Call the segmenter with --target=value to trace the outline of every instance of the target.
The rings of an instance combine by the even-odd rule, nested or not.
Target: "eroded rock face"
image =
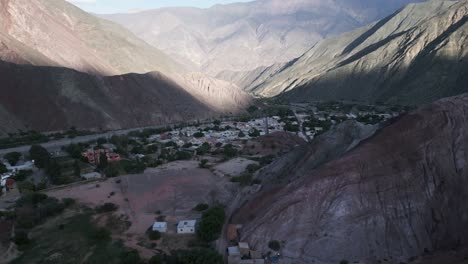
[[[343,259],[373,263],[386,258],[391,263],[406,262],[410,257],[421,255],[425,251],[450,249],[465,245],[468,241],[468,206],[466,202],[468,195],[468,95],[444,99],[430,105],[424,106],[387,127],[342,157],[313,170],[305,171],[302,177],[281,188],[267,191],[245,205],[234,218],[234,222],[243,224],[242,239],[248,241],[255,247],[266,252],[268,241],[273,240],[284,241],[282,253],[287,263],[337,263]]]
[[[468,0],[459,1],[430,1],[423,3],[409,5],[392,15],[380,21],[360,29],[320,41],[299,58],[283,65],[272,66],[264,69],[260,68],[250,73],[225,73],[218,76],[245,86],[244,88],[259,95],[267,97],[281,95],[286,99],[293,101],[322,100],[334,100],[339,99],[372,102],[388,102],[398,104],[415,104],[428,103],[441,98],[468,92],[468,81],[466,73],[468,69],[468,42],[466,38],[468,34]]]

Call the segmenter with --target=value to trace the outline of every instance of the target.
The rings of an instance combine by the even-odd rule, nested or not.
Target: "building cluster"
[[[194,234],[196,231],[196,225],[197,221],[195,220],[183,220],[178,222],[176,230],[177,235],[178,234]],[[152,229],[153,231],[157,231],[162,233],[166,233],[168,230],[168,226],[167,222],[160,222],[158,221],[153,223]]]
[[[16,184],[16,181],[11,177],[14,177],[17,173],[21,171],[32,170],[34,167],[34,161],[23,161],[17,162],[19,163],[14,166],[13,166],[7,161],[5,160],[0,162],[3,163],[8,171],[2,174],[0,174],[0,187],[4,193],[14,188]]]
[[[177,129],[167,132],[153,135],[147,139],[151,142],[159,142],[164,144],[170,142],[172,142],[181,147],[190,143],[191,148],[195,149],[206,142],[213,146],[220,144],[222,145],[231,143],[236,140],[249,139],[257,131],[259,136],[278,131],[283,131],[284,123],[279,122],[279,117],[269,117],[267,118],[263,118],[251,120],[247,122],[235,122],[231,121],[223,122],[217,126],[221,129],[216,129],[212,126],[201,126],[197,127],[193,126],[185,127]]]
[[[101,148],[95,149],[93,148],[89,149],[82,153],[83,157],[87,159],[89,163],[96,165],[100,164],[100,159],[103,153],[104,155],[105,153],[108,162],[113,162],[120,161],[122,157],[118,154],[113,152],[114,148],[111,147],[113,146],[104,146]],[[112,145],[110,144],[105,144],[108,145]]]

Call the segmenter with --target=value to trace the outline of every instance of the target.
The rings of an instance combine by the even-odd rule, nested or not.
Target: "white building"
[[[152,230],[154,231],[158,231],[162,233],[168,232],[167,231],[167,222],[154,222],[153,227],[152,225]]]
[[[92,172],[90,173],[82,174],[81,177],[87,180],[98,179],[102,177],[102,175],[100,173],[96,172]]]
[[[195,233],[196,220],[183,220],[178,223],[177,229],[177,233],[180,234],[191,234]]]
[[[17,172],[21,170],[32,170],[34,166],[34,162],[32,161],[28,161],[21,164],[17,164],[16,166],[9,165],[11,164],[7,162],[5,162],[6,169],[11,172]]]

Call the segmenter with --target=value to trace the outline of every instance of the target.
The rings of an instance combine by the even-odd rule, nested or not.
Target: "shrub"
[[[193,209],[195,211],[204,211],[208,209],[209,207],[209,205],[205,203],[200,203],[196,205]]]
[[[20,159],[22,155],[21,153],[17,152],[11,152],[4,155],[4,159],[5,159],[13,166],[15,166]]]
[[[95,240],[100,241],[109,240],[111,235],[110,231],[105,228],[97,228],[93,233],[91,238]]]
[[[211,208],[204,212],[201,220],[199,225],[197,229],[197,235],[202,241],[209,242],[216,240],[220,236],[222,228],[224,224],[225,218],[225,212],[223,207],[219,206],[216,206]]]
[[[347,260],[342,260],[338,263],[341,264],[349,264],[349,261]]]
[[[96,212],[100,213],[111,212],[116,211],[118,208],[118,206],[112,203],[106,203],[104,204],[96,207]]]
[[[148,236],[150,240],[159,240],[161,237],[161,233],[159,231],[155,231],[151,230],[148,232]]]
[[[269,248],[275,251],[279,251],[281,247],[281,246],[280,242],[276,240],[273,240],[269,242],[268,245]]]
[[[199,168],[207,168],[208,160],[206,159],[204,159],[200,161],[199,164]]]
[[[16,230],[15,233],[13,240],[13,241],[16,245],[21,246],[26,245],[30,243],[30,238],[29,240],[28,234],[26,231],[22,230]]]
[[[69,207],[75,204],[76,202],[76,200],[72,198],[63,198],[62,200],[62,204],[63,203],[65,207]]]

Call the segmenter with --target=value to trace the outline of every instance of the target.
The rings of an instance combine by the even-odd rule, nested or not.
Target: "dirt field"
[[[208,169],[199,169],[197,161],[177,161],[160,168],[146,170],[144,174],[123,176],[95,183],[71,187],[66,189],[54,190],[46,194],[59,198],[71,197],[92,207],[108,202],[120,205],[117,214],[124,214],[132,224],[128,230],[123,234],[126,238],[128,244],[134,247],[156,219],[159,212],[166,217],[168,224],[168,233],[174,233],[177,222],[181,220],[200,218],[200,214],[190,210],[201,202],[211,203],[215,200],[227,204],[233,196],[238,187],[227,179],[216,176]]]
[[[214,169],[216,174],[223,175],[238,176],[245,172],[248,165],[253,164],[258,164],[258,162],[243,158],[237,158],[233,159],[217,165],[212,168]]]

